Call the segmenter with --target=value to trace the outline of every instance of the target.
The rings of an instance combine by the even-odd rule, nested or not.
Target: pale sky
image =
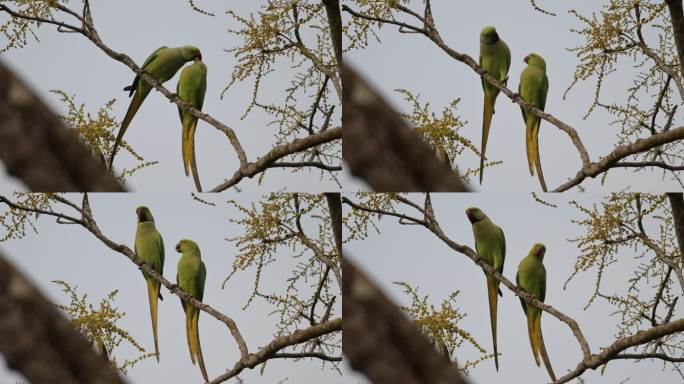
[[[224,239],[244,233],[244,228],[228,221],[239,216],[239,212],[226,204],[227,196],[206,195],[202,198],[216,203],[218,207],[210,207],[192,200],[189,196],[150,194],[96,194],[90,196],[94,216],[104,233],[114,241],[133,247],[136,225],[135,207],[146,204],[152,211],[166,247],[165,278],[174,282],[179,254],[174,250],[179,239],[190,238],[199,244],[207,270],[204,301],[235,320],[251,352],[255,352],[273,339],[280,316],[271,313],[273,307],[259,300],[245,310],[241,310],[252,291],[255,270],[237,273],[222,290],[221,283],[232,269],[232,264],[237,252],[234,244]],[[138,267],[124,256],[112,251],[80,226],[56,224],[52,218],[41,218],[38,223],[39,234],[29,233],[25,238],[0,244],[3,254],[32,280],[51,301],[65,304],[68,299],[52,281],[60,279],[78,285],[79,294],[88,293],[89,301],[96,304],[111,291],[119,289],[115,304],[127,315],[116,324],[127,331],[149,351],[154,351],[146,286]],[[157,364],[154,358],[144,360],[132,367],[125,379],[131,383],[201,383],[202,379],[199,368],[191,364],[185,333],[185,318],[178,297],[162,288],[163,301],[159,303],[158,328],[161,363]],[[241,376],[248,383],[276,383],[287,378],[287,383],[332,383],[340,381],[340,375],[328,365],[322,370],[320,360],[305,359],[295,363],[287,359],[277,359],[269,362],[263,376],[259,375],[259,369],[245,370]],[[224,324],[203,312],[200,317],[199,330],[207,370],[211,380],[231,368],[240,357],[237,345]],[[276,254],[277,261],[265,268],[262,278],[262,291],[284,292],[287,278],[298,260],[291,257],[296,253],[286,248]],[[13,383],[24,379],[9,371],[0,355],[0,383]],[[133,348],[126,346],[114,352],[119,360],[139,356]],[[242,204],[258,203],[258,197],[230,196]],[[332,317],[340,316],[342,300],[338,300]],[[304,225],[310,226],[314,220],[305,220]]]
[[[115,2],[99,1],[92,3],[93,17],[102,39],[114,50],[126,53],[140,65],[158,47],[192,44],[200,47],[208,72],[208,86],[203,111],[234,129],[251,162],[272,149],[278,126],[269,125],[272,117],[257,109],[244,120],[240,120],[252,97],[252,79],[235,85],[220,99],[220,93],[229,82],[231,72],[237,61],[233,54],[224,51],[240,44],[241,40],[226,30],[241,27],[225,11],[229,9],[246,18],[266,1],[229,1],[219,5],[208,1],[198,1],[197,5],[217,15],[210,17],[193,12],[186,0],[153,0],[145,1],[124,0]],[[14,49],[0,55],[0,59],[23,78],[53,110],[64,113],[67,109],[50,90],[59,89],[76,96],[76,101],[85,103],[89,112],[96,113],[107,101],[116,98],[112,113],[120,123],[131,100],[122,89],[133,81],[134,74],[128,67],[108,57],[85,37],[79,35],[58,33],[54,26],[45,25],[38,29],[39,43],[33,42],[21,49]],[[128,188],[135,191],[194,191],[193,179],[185,177],[181,156],[180,124],[177,108],[158,92],[152,91],[133,120],[124,137],[147,161],[159,161],[158,165],[140,171],[131,179]],[[224,133],[200,120],[196,134],[197,163],[203,188],[208,191],[233,175],[240,164]],[[310,170],[294,173],[289,169],[281,170],[276,169],[268,171],[261,187],[253,179],[245,179],[237,186],[244,191],[321,191],[336,190],[337,186],[327,175],[321,179],[319,170]],[[294,72],[289,62],[285,61],[276,66],[277,72],[269,75],[258,98],[261,103],[281,102]],[[0,164],[0,190],[9,191],[26,188],[5,173],[4,166]],[[115,161],[115,168],[133,165],[132,157],[120,150]],[[164,86],[175,93],[178,74]],[[304,105],[309,106],[313,100],[299,100]],[[332,121],[339,119],[339,107]],[[161,9],[164,15],[150,19],[154,15],[158,15]],[[303,29],[304,39],[311,34]],[[0,21],[7,19],[3,12]]]
[[[598,111],[585,120],[581,119],[590,106],[594,91],[594,81],[581,83],[563,100],[563,93],[570,84],[578,60],[573,52],[567,51],[583,41],[569,29],[581,27],[576,18],[568,14],[568,8],[573,7],[586,16],[597,10],[606,1],[536,2],[541,6],[557,12],[558,17],[551,17],[534,11],[528,0],[503,1],[482,0],[469,2],[465,8],[460,1],[432,1],[432,7],[436,25],[446,43],[455,50],[469,55],[476,60],[479,56],[479,34],[484,26],[494,25],[502,39],[509,45],[512,55],[508,87],[517,92],[520,73],[525,67],[524,57],[534,51],[545,58],[550,86],[545,110],[577,130],[593,162],[609,153],[617,142],[618,126],[609,125],[613,118],[602,111]],[[430,102],[431,110],[438,113],[454,99],[461,98],[457,114],[469,123],[459,132],[480,148],[483,100],[481,79],[472,69],[450,57],[423,35],[398,33],[396,26],[385,25],[378,32],[380,44],[372,38],[367,48],[350,52],[344,56],[398,111],[410,112],[410,105],[394,90],[401,88],[420,94],[422,102]],[[486,153],[492,160],[502,160],[503,164],[486,169],[482,188],[476,178],[470,186],[475,190],[501,191],[542,191],[537,178],[530,176],[525,154],[524,127],[519,107],[502,94],[498,96]],[[542,165],[549,190],[556,188],[578,172],[581,165],[579,155],[566,133],[547,122],[542,122],[539,139]],[[665,191],[682,189],[668,177],[661,181],[661,171],[644,171],[636,178],[632,170],[611,170],[605,188],[592,178],[581,184],[589,191],[621,190],[626,187],[636,191]],[[633,62],[625,61],[606,83],[602,93],[605,101],[623,102],[633,79]],[[345,191],[367,189],[363,182],[345,172]],[[469,153],[459,159],[459,169],[479,167],[479,157]],[[422,1],[412,1],[410,7],[422,13]],[[683,120],[680,113],[673,125],[680,126]],[[343,12],[343,20],[349,20],[350,14]],[[359,7],[350,1],[350,6],[358,11]]]
[[[445,233],[455,242],[474,248],[472,229],[464,210],[471,206],[479,206],[505,233],[507,250],[503,274],[514,283],[518,264],[536,241],[548,246],[544,261],[547,272],[546,302],[577,321],[594,353],[613,342],[620,316],[611,316],[613,308],[599,299],[587,311],[583,310],[594,287],[595,270],[579,274],[564,292],[563,284],[570,275],[579,252],[575,244],[566,241],[582,233],[580,227],[569,221],[581,217],[568,201],[575,200],[585,206],[600,202],[601,196],[580,194],[545,196],[545,200],[559,207],[554,209],[535,202],[530,195],[481,193],[477,194],[432,194],[432,200],[436,217]],[[385,216],[379,222],[380,235],[373,233],[367,240],[348,244],[345,253],[364,270],[395,302],[408,305],[407,295],[392,282],[403,281],[420,288],[420,296],[429,295],[431,303],[437,306],[453,291],[460,290],[457,306],[468,315],[458,324],[467,331],[491,354],[492,346],[485,278],[480,268],[464,255],[456,253],[423,227],[398,225],[396,218]],[[497,375],[493,360],[487,360],[473,369],[469,379],[472,384],[495,383],[549,383],[545,367],[536,367],[528,340],[526,321],[518,298],[502,285],[503,297],[499,298],[498,317],[498,341],[500,370]],[[669,366],[663,371],[661,362],[647,360],[637,364],[627,360],[610,362],[603,378],[596,371],[589,371],[582,376],[589,383],[618,383],[631,376],[629,383],[647,382],[672,383],[681,381]],[[567,326],[545,312],[542,316],[542,329],[550,360],[558,377],[575,368],[582,357],[578,343]],[[619,254],[620,262],[607,268],[602,285],[603,293],[624,292],[635,266],[632,251],[624,250]],[[468,345],[456,350],[455,356],[462,362],[476,357],[478,352]],[[347,369],[344,383],[367,383],[358,375],[351,375]],[[412,195],[411,200],[422,203],[422,196]],[[674,319],[682,316],[681,308],[676,308]],[[672,293],[682,294],[676,285]],[[650,290],[642,294],[652,298]]]

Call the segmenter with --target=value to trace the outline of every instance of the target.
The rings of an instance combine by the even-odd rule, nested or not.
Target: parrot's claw
[[[176,289],[177,287],[178,289],[178,285],[176,284],[172,284],[169,289],[172,291]]]

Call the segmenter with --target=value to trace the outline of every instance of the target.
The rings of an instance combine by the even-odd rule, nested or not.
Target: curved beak
[[[179,253],[181,253],[181,248],[180,243],[178,243],[175,248],[175,250]]]
[[[202,56],[201,52],[199,53],[198,53],[195,59],[197,61],[202,61]]]
[[[527,65],[529,59],[529,55],[527,55],[526,57],[525,55],[524,61]]]

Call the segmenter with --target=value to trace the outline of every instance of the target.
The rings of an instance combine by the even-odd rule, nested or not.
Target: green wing
[[[542,84],[540,99],[540,108],[541,110],[545,110],[545,108],[547,96],[549,85],[548,78],[545,74],[544,77]]]
[[[160,267],[160,272],[163,271],[163,267],[165,262],[165,249],[163,241],[161,234],[157,233],[157,243],[160,250],[160,259],[161,263]]]
[[[527,309],[525,300],[521,297],[520,296],[520,300],[522,308],[525,314],[527,315]],[[516,275],[516,284],[518,287],[518,288],[522,289],[521,284],[520,286],[519,272],[517,272]]]
[[[200,261],[200,266],[198,272],[196,276],[196,287],[197,293],[196,297],[199,301],[203,301],[203,297],[206,275],[206,268],[204,263]]]
[[[541,268],[541,272],[540,291],[540,301],[544,302],[545,300],[546,280],[546,271],[544,266],[542,264]]]
[[[162,46],[155,50],[144,62],[142,66],[142,69],[145,69],[157,56],[160,50],[167,48],[167,46]]]

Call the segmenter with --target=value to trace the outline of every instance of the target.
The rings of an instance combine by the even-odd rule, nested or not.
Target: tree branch
[[[98,191],[119,192],[125,190],[119,182],[91,153],[50,109],[19,79],[0,62],[0,129],[0,158],[4,163],[9,174],[22,180],[30,190],[37,192],[74,191]]]
[[[3,258],[0,253],[0,350],[8,367],[21,373],[32,383],[52,383],[75,384],[84,383],[113,384],[125,383],[105,358],[97,354],[90,343],[59,312],[26,278]]]
[[[417,132],[406,124],[403,118],[397,113],[347,65],[343,63],[343,125],[346,131],[343,143],[343,159],[349,165],[351,173],[362,178],[376,191],[444,191],[463,192],[468,190],[457,173],[436,156],[435,152],[425,143]]]
[[[344,336],[343,350],[352,368],[365,374],[372,382],[380,384],[462,384],[467,383],[454,364],[445,356],[439,353],[435,348],[397,306],[393,303],[351,262],[346,257],[343,261],[343,272],[344,286],[343,290]]]

